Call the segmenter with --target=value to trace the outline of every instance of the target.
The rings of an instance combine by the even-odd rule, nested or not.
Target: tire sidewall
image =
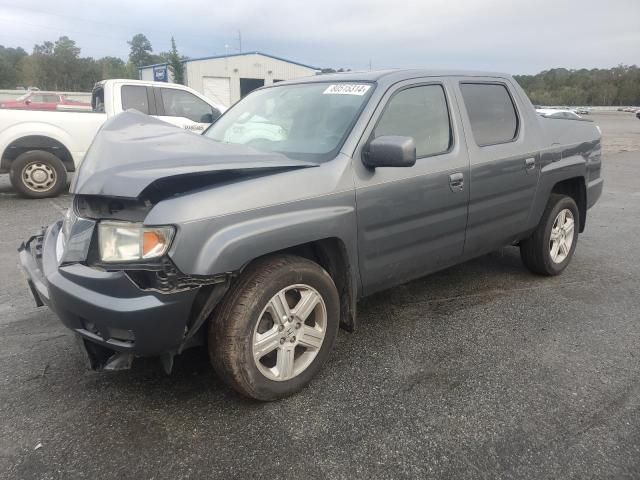
[[[65,166],[59,158],[49,152],[37,150],[33,150],[21,154],[11,163],[10,172],[10,181],[15,190],[22,196],[29,198],[43,198],[54,197],[60,195],[66,186],[67,180],[67,174]],[[52,187],[48,190],[39,192],[29,189],[24,183],[22,179],[22,171],[28,164],[34,162],[46,164],[56,171],[56,181]]]
[[[335,285],[329,274],[319,266],[309,261],[302,259],[296,269],[288,268],[277,270],[268,280],[260,283],[266,287],[255,296],[243,315],[235,317],[235,321],[241,323],[237,326],[242,333],[242,338],[238,339],[242,363],[246,368],[240,369],[247,385],[251,386],[253,396],[258,399],[269,400],[280,398],[294,393],[304,387],[318,372],[329,357],[339,329],[339,318],[340,312],[339,299]],[[253,354],[253,334],[261,312],[276,293],[285,288],[296,284],[305,284],[311,286],[322,296],[327,312],[327,323],[324,341],[318,353],[310,365],[296,377],[285,381],[276,381],[269,379],[263,375],[254,363]]]
[[[580,224],[578,207],[573,199],[569,197],[562,197],[549,212],[545,225],[542,248],[544,248],[543,257],[546,268],[555,275],[561,273],[568,265],[572,259],[574,253],[577,246]],[[549,247],[552,228],[558,214],[565,209],[571,210],[574,220],[574,231],[572,244],[568,255],[562,262],[557,263],[552,260]]]

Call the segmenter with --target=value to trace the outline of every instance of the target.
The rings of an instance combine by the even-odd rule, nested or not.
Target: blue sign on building
[[[163,65],[159,66],[154,66],[153,69],[153,77],[154,81],[163,82],[168,82],[167,65]]]

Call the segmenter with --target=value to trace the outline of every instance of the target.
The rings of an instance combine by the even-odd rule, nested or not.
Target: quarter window
[[[444,91],[441,85],[423,85],[402,90],[395,94],[388,102],[374,131],[374,138],[391,135],[412,137],[416,145],[416,157],[424,157],[440,154],[448,151],[451,145],[452,139],[449,115]]]
[[[219,117],[220,113],[205,102],[191,93],[178,89],[160,88],[161,92],[165,115],[170,116],[187,118],[198,123],[210,123]]]
[[[500,84],[485,84],[463,83],[460,86],[464,102],[469,118],[474,138],[479,147],[509,142],[516,138],[518,127],[518,119],[513,102],[505,86]]]
[[[134,109],[139,111],[145,114],[149,114],[149,107],[147,95],[147,88],[144,86],[123,86],[121,90],[122,102],[122,106],[123,110]]]

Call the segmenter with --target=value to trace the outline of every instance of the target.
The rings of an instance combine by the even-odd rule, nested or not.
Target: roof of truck
[[[358,82],[367,82],[390,83],[416,78],[453,76],[460,77],[482,77],[505,78],[511,78],[511,75],[504,73],[480,71],[450,70],[407,69],[406,69],[352,72],[324,74],[285,81],[278,84],[285,83],[329,82],[333,81],[340,82]]]

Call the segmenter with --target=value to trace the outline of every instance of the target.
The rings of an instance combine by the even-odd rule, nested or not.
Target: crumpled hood
[[[262,152],[242,145],[226,144],[192,133],[136,111],[126,111],[106,121],[94,139],[75,177],[70,189],[73,194],[100,195],[136,199],[147,187],[160,180],[178,180],[183,177],[198,177],[200,185],[210,179],[212,185],[221,174],[272,173],[301,168],[314,167],[318,164],[286,158],[283,154]]]

